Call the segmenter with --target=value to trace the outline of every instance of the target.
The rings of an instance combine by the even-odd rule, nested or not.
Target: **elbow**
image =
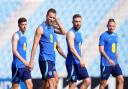
[[[100,51],[100,54],[103,55],[106,53],[104,51]]]
[[[104,50],[100,48],[99,47],[99,52],[102,53],[104,52]]]
[[[74,52],[74,48],[72,47],[70,47],[70,50],[73,54]]]
[[[99,51],[101,54],[105,51],[100,50]]]
[[[17,51],[16,50],[12,50],[13,54],[16,55],[17,53]]]

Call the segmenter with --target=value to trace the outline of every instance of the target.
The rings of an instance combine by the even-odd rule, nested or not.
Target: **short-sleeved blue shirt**
[[[117,49],[118,38],[116,33],[110,33],[107,31],[103,33],[102,33],[99,40],[99,46],[104,46],[104,49],[106,53],[109,57],[111,59],[115,62],[116,65],[117,63],[116,55]],[[104,66],[110,66],[109,62],[107,61],[105,57],[101,55],[101,65]]]

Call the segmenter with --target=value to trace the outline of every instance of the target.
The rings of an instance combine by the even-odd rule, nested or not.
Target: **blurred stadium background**
[[[28,44],[27,58],[29,62],[29,60],[35,31],[37,27],[45,18],[46,13],[49,8],[55,8],[57,11],[57,15],[67,30],[71,28],[72,24],[72,17],[75,13],[79,13],[83,16],[83,20],[81,30],[84,41],[82,48],[83,55],[82,55],[85,60],[87,68],[89,73],[92,78],[92,83],[89,89],[98,89],[100,72],[100,57],[98,49],[98,39],[100,34],[106,30],[106,24],[109,18],[114,18],[116,21],[117,25],[117,29],[116,31],[119,36],[119,42],[118,46],[119,56],[119,62],[122,69],[125,80],[124,89],[128,89],[128,57],[127,53],[128,47],[127,42],[128,44],[128,0],[8,0],[1,0],[0,3],[0,89],[10,89],[11,83],[11,64],[12,60],[11,43],[11,36],[12,36],[14,32],[18,30],[17,21],[19,17],[23,16],[27,18],[28,20],[28,28],[27,32]],[[65,81],[65,78],[67,74],[65,67],[65,59],[63,59],[57,52],[57,58],[56,65],[57,71],[59,75],[60,81],[59,79],[58,89],[67,89],[67,85]],[[38,89],[40,85],[40,81],[41,75],[39,69],[38,62],[38,58],[39,48],[38,48],[35,59],[35,64],[34,69],[32,72],[32,76],[34,85],[34,89]],[[65,38],[65,36],[59,36],[58,38],[61,46],[63,49],[66,54],[67,52],[67,48]],[[107,89],[116,89],[116,83],[114,78],[110,77],[108,84]],[[19,89],[26,89],[23,82],[22,84],[21,82],[21,88]],[[79,87],[80,82],[77,83],[78,87]]]

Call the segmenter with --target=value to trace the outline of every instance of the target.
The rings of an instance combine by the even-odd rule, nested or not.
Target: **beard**
[[[74,26],[75,30],[78,31],[79,30],[81,26]]]
[[[49,21],[49,25],[53,25],[53,21]]]
[[[21,29],[22,32],[24,33],[26,30],[26,28]]]
[[[108,31],[111,33],[115,32],[114,31],[114,29],[109,29]]]

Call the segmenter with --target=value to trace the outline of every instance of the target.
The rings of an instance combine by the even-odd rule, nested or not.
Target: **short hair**
[[[25,22],[28,20],[24,17],[20,17],[18,20],[18,24],[22,24],[20,23]]]
[[[55,13],[56,15],[56,10],[54,8],[50,8],[47,12],[46,16],[48,16],[50,12]]]
[[[73,21],[75,18],[81,18],[83,17],[79,14],[75,14],[73,17]]]
[[[112,18],[108,20],[108,25],[110,22],[114,22],[115,24],[115,20]]]

